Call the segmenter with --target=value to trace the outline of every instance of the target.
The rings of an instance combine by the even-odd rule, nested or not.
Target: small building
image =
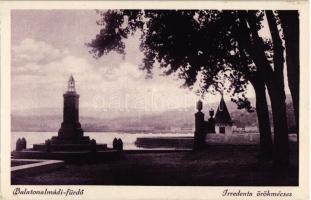
[[[228,135],[228,136],[232,134],[232,130],[233,122],[230,115],[224,100],[223,96],[222,95],[220,102],[220,103],[217,109],[215,117],[215,130],[216,134],[223,134]]]

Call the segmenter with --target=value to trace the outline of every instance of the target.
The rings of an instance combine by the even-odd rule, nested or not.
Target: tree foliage
[[[145,70],[149,76],[152,76],[152,69],[157,64],[163,69],[165,75],[176,74],[184,81],[184,86],[192,88],[198,79],[198,73],[201,77],[200,82],[201,89],[199,92],[203,95],[207,92],[222,92],[226,91],[232,94],[232,101],[236,102],[239,108],[245,108],[251,111],[251,105],[245,95],[247,84],[250,79],[256,71],[256,68],[248,54],[240,50],[239,44],[237,38],[241,33],[238,29],[239,19],[237,11],[203,10],[107,10],[109,11],[99,12],[102,17],[98,24],[104,27],[99,34],[87,45],[92,48],[91,52],[98,58],[112,51],[116,51],[124,55],[125,46],[124,41],[129,35],[133,35],[137,31],[141,31],[140,48],[144,54],[141,69]],[[257,29],[261,28],[260,21],[262,18],[262,12],[258,12],[256,17],[258,18],[256,25]]]

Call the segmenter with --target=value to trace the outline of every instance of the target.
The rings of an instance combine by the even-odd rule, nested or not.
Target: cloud
[[[33,40],[35,39],[23,39],[18,45],[12,47],[12,100],[13,106],[25,107],[40,106],[58,106],[62,100],[61,95],[66,89],[67,81],[70,75],[73,74],[77,81],[78,86],[79,85],[87,91],[87,86],[92,87],[92,84],[89,84],[90,81],[99,81],[102,77],[94,71],[94,66],[85,58],[73,55],[65,49],[59,49],[46,42]]]
[[[62,50],[58,49],[47,43],[43,41],[34,41],[36,40],[29,38],[27,38],[23,40],[17,45],[13,46],[12,50],[13,58],[13,63],[23,63],[27,62],[40,63],[47,63],[51,61],[59,59],[68,54],[70,52],[67,50]]]
[[[46,82],[56,81],[61,80],[64,76],[68,77],[71,73],[78,76],[86,75],[90,75],[93,80],[95,75],[98,79],[100,77],[93,72],[94,68],[85,58],[75,56],[70,54],[70,52],[66,49],[59,49],[48,43],[43,41],[37,41],[33,39],[28,38],[23,40],[17,45],[13,46],[12,51],[12,71],[14,76],[24,76],[23,80],[24,79],[29,76],[42,76]]]
[[[141,70],[137,68],[139,67],[133,64],[134,63],[127,62],[125,61],[114,67],[101,67],[97,69],[98,71],[101,75],[104,81],[110,81],[108,82],[115,81],[125,81],[136,80],[134,81],[144,80],[145,76],[145,73]]]
[[[133,80],[144,79],[144,72],[138,69],[138,64],[121,59],[119,54],[113,54],[106,57],[96,64],[101,63],[101,66],[93,66],[87,58],[73,55],[66,49],[59,49],[48,43],[43,41],[39,41],[29,38],[25,38],[17,45],[13,46],[12,51],[12,71],[14,75],[52,76],[59,76],[71,74],[79,75],[80,74],[89,75],[93,73],[96,74],[97,78],[101,77],[103,80],[108,81],[124,80],[133,79]],[[134,56],[137,56],[138,52],[134,51]],[[131,54],[127,57],[132,61]]]
[[[172,77],[167,77],[159,76],[157,72],[152,79],[145,80],[145,72],[139,69],[138,65],[137,52],[133,54],[128,53],[124,60],[119,57],[108,55],[103,60],[90,60],[86,55],[78,56],[63,49],[59,49],[48,43],[27,38],[23,40],[17,45],[12,48],[12,107],[19,109],[33,107],[60,107],[62,104],[62,94],[66,91],[67,83],[70,73],[75,76],[77,92],[81,95],[80,102],[80,107],[95,107],[99,109],[106,107],[133,108],[147,110],[163,110],[183,106],[187,106],[189,101],[193,101],[194,96],[179,88],[182,82],[173,80]]]

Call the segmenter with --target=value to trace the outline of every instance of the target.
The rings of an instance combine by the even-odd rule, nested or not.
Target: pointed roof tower
[[[218,107],[215,117],[215,121],[216,123],[231,124],[233,123],[229,113],[223,97],[223,95],[222,95],[219,106]]]

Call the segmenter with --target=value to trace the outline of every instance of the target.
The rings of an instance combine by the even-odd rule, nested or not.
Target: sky
[[[99,17],[94,10],[13,10],[12,15],[12,54],[12,110],[52,107],[61,107],[63,103],[62,94],[66,92],[68,78],[72,74],[76,81],[76,88],[80,96],[80,107],[89,107],[97,109],[110,108],[119,109],[136,109],[158,111],[195,106],[196,101],[200,98],[194,92],[180,87],[183,81],[171,76],[162,76],[160,71],[156,70],[153,79],[145,79],[145,72],[138,69],[143,56],[139,49],[138,34],[126,40],[126,57],[113,52],[98,59],[94,58],[85,44],[93,39],[101,28],[96,23]],[[204,103],[213,103],[220,100],[220,96],[207,95]],[[254,94],[250,87],[249,96],[253,98]]]

